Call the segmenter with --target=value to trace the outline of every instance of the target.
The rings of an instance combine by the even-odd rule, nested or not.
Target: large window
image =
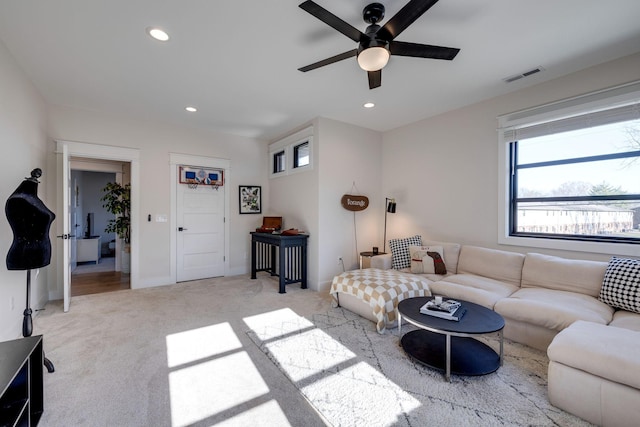
[[[561,102],[556,105],[541,107],[527,113],[517,113],[506,119],[501,117],[501,125],[508,124],[510,118],[514,122],[514,126],[500,126],[506,167],[505,182],[504,224],[506,237],[536,239],[543,241],[574,241],[573,250],[584,241],[614,244],[640,244],[640,94],[634,95],[629,91],[626,96],[609,97],[606,92]],[[536,244],[535,246],[550,247],[555,245]]]

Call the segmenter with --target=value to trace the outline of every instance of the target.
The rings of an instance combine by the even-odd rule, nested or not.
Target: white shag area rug
[[[287,309],[254,319],[247,334],[253,341],[280,369],[324,418],[330,426],[424,426],[428,425],[465,426],[586,426],[591,424],[550,405],[546,394],[548,358],[543,352],[506,340],[504,365],[496,372],[485,376],[469,377],[452,375],[451,383],[445,381],[443,374],[411,360],[400,346],[401,335],[416,328],[404,325],[400,334],[397,329],[389,330],[384,334],[378,334],[373,323],[341,308],[335,308],[326,313],[314,315],[308,320]],[[497,349],[497,341],[488,343]]]

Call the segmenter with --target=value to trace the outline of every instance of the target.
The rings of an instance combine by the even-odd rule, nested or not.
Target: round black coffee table
[[[463,300],[456,299],[466,308],[466,312],[459,321],[448,320],[420,313],[420,308],[434,297],[419,297],[403,300],[398,305],[398,327],[400,332],[402,319],[420,328],[404,335],[401,339],[401,344],[406,353],[416,360],[428,366],[445,372],[446,381],[450,381],[451,373],[461,375],[485,375],[496,371],[502,363],[503,355],[503,330],[505,323],[501,315],[483,306]],[[473,336],[497,333],[499,337],[499,354],[489,346],[473,338]]]

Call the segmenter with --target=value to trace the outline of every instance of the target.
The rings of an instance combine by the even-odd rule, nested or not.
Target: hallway
[[[71,297],[76,296],[108,292],[126,289],[130,289],[130,275],[114,271],[115,258],[101,258],[99,265],[91,264],[80,264],[72,274],[71,281]]]

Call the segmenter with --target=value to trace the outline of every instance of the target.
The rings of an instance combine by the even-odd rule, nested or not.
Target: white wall
[[[420,234],[429,238],[524,252],[541,252],[573,258],[608,260],[609,255],[546,250],[498,245],[498,182],[499,178],[497,116],[629,82],[640,79],[640,55],[635,55],[595,67],[554,80],[425,120],[385,133],[383,137],[384,179],[382,183],[383,190],[397,199],[398,212],[389,222],[389,238]]]
[[[379,246],[382,252],[382,227],[384,215],[384,195],[381,190],[383,164],[382,159],[382,138],[381,133],[321,117],[318,121],[319,159],[319,204],[320,210],[318,244],[318,289],[324,291],[329,289],[332,278],[343,271],[342,266],[337,264],[337,258],[342,256],[346,270],[358,268],[360,252],[371,251],[373,246]],[[345,210],[341,204],[341,197],[346,194],[363,195],[369,198],[369,207],[363,211],[353,212]]]
[[[43,175],[40,180],[39,196],[51,210],[56,201],[54,195],[48,193],[47,181],[55,176],[55,171],[47,170],[46,104],[40,95],[25,76],[3,44],[0,41],[0,107],[0,145],[4,153],[0,160],[0,198],[3,204],[25,177],[30,176],[30,171],[37,167],[43,169]],[[13,239],[13,234],[4,214],[0,220],[0,307],[0,341],[14,339],[20,337],[26,294],[26,271],[7,271],[5,262],[6,256]],[[49,266],[40,270],[40,274],[36,279],[32,273],[31,304],[32,310],[43,307],[48,298],[46,277]]]
[[[52,139],[82,142],[140,149],[140,155],[140,243],[139,280],[145,284],[164,284],[170,282],[170,240],[171,236],[170,221],[164,223],[146,220],[150,213],[154,219],[158,214],[166,215],[170,219],[175,213],[170,201],[171,186],[175,185],[170,179],[169,153],[176,153],[230,159],[231,171],[225,177],[225,191],[230,192],[230,233],[228,237],[230,245],[229,275],[247,273],[250,261],[245,257],[249,251],[249,232],[256,227],[256,216],[238,215],[238,184],[266,185],[266,160],[267,143],[261,140],[234,136],[205,130],[199,130],[168,124],[79,110],[53,105],[49,109],[49,133]],[[51,293],[61,293],[61,287],[57,286]]]

